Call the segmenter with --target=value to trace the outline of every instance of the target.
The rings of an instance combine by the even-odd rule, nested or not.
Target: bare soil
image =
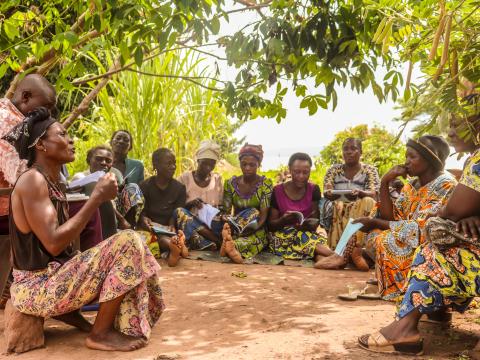
[[[14,357],[19,360],[56,359],[113,359],[117,360],[130,359],[146,360],[175,359],[353,359],[412,359],[407,357],[369,353],[356,346],[356,336],[374,331],[393,320],[395,305],[384,301],[360,300],[348,303],[337,299],[338,294],[346,292],[346,285],[351,284],[360,289],[371,274],[352,271],[323,271],[307,268],[286,266],[238,265],[186,260],[182,260],[177,268],[168,268],[164,263],[162,271],[164,293],[167,309],[154,329],[148,347],[131,353],[109,353],[90,350],[84,347],[85,334],[54,320],[48,320],[45,325],[46,347]],[[422,325],[422,332],[426,341],[425,354],[418,359],[469,359],[467,351],[475,345],[480,329],[479,310],[473,309],[462,315],[454,314],[453,328],[442,329],[429,325]],[[0,311],[0,330],[4,328],[3,311]],[[0,338],[0,349],[5,349],[4,338]],[[244,272],[247,277],[238,277],[238,272]],[[94,321],[94,312],[87,316]]]

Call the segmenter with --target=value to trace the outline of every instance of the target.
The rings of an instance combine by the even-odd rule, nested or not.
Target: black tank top
[[[18,230],[13,219],[12,202],[10,197],[10,208],[9,225],[11,249],[12,249],[11,257],[12,264],[14,269],[30,271],[46,269],[49,262],[55,261],[63,264],[73,257],[76,252],[74,249],[73,242],[60,254],[56,256],[51,255],[45,248],[36,235],[32,232],[25,234]],[[50,200],[56,209],[59,226],[68,221],[68,203],[64,192],[53,182],[49,178],[40,168],[33,166],[30,171],[37,171],[44,176],[47,183]]]

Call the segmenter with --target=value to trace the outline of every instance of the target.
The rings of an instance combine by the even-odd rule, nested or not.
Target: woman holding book
[[[318,205],[321,195],[319,187],[309,182],[312,161],[309,155],[304,153],[295,153],[290,157],[288,165],[292,179],[274,187],[271,200],[271,208],[268,221],[269,235],[269,250],[273,253],[286,259],[300,260],[307,259],[312,259],[317,255],[329,256],[330,252],[321,245],[326,243],[326,239],[316,233],[319,223],[319,209]]]
[[[245,258],[251,258],[263,250],[268,244],[266,231],[265,227],[268,215],[273,184],[271,180],[257,174],[258,169],[263,159],[263,151],[261,145],[245,144],[239,152],[240,165],[242,172],[241,176],[234,176],[226,181],[224,186],[223,209],[226,215],[222,235],[223,240],[220,252],[222,256],[228,256],[234,263],[243,263]],[[230,223],[236,228],[233,232]]]
[[[403,288],[413,259],[413,255],[416,249],[424,240],[422,233],[426,220],[437,212],[447,201],[456,185],[456,180],[448,173],[444,172],[445,161],[449,154],[449,145],[441,136],[425,135],[416,140],[410,139],[407,143],[405,164],[395,166],[382,177],[380,189],[380,201],[378,206],[379,216],[374,218],[370,217],[359,218],[354,221],[363,224],[361,231],[367,233],[366,244],[367,253],[375,260],[376,275],[378,281],[379,293],[384,300],[394,300],[403,294]],[[400,195],[394,202],[391,198],[389,184],[398,177],[408,177],[412,177],[403,187]],[[322,265],[326,268],[344,267],[345,259],[334,255],[322,261]],[[355,236],[350,241],[355,241]]]
[[[186,172],[181,175],[178,180],[185,185],[187,198],[185,207],[176,209],[174,215],[176,227],[184,232],[188,248],[196,250],[217,249],[217,245],[221,244],[221,238],[222,223],[219,216],[216,216],[212,219],[204,219],[201,215],[209,212],[212,214],[218,211],[222,201],[223,195],[223,185],[221,175],[213,172],[217,162],[220,157],[220,146],[211,140],[206,140],[201,142],[200,146],[196,153],[197,165],[196,170]]]
[[[324,197],[328,200],[323,202],[321,211],[323,215],[321,221],[322,226],[328,231],[328,245],[334,250],[350,218],[356,218],[369,215],[375,205],[375,201],[380,181],[377,169],[373,166],[362,163],[360,161],[362,153],[362,144],[360,140],[356,138],[347,138],[342,145],[343,164],[336,164],[329,168],[324,179]],[[363,238],[359,238],[359,245],[363,245]]]

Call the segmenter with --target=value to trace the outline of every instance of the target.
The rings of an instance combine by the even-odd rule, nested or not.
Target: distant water
[[[287,165],[290,157],[293,153],[298,152],[304,152],[310,155],[313,160],[318,156],[323,147],[322,146],[314,147],[303,147],[299,146],[294,148],[293,147],[289,147],[274,149],[264,149],[264,159],[262,163],[262,170],[269,170],[276,169],[283,165]]]

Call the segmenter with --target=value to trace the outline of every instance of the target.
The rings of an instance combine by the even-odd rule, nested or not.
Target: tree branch
[[[63,123],[66,128],[68,129],[78,117],[87,111],[89,106],[91,102],[99,93],[103,89],[110,79],[110,75],[102,79],[90,92],[72,112],[65,120]],[[120,67],[120,59],[118,58],[110,68],[109,71],[114,71]]]
[[[207,79],[221,82],[225,82],[224,81],[209,77],[195,76],[170,75],[168,74],[159,74],[146,72],[139,70],[129,68],[125,70],[133,72],[143,75],[164,78],[172,78],[184,80],[189,81],[206,89],[208,89],[214,91],[222,91],[225,89],[222,89],[205,85],[198,81],[196,80],[201,79]]]

